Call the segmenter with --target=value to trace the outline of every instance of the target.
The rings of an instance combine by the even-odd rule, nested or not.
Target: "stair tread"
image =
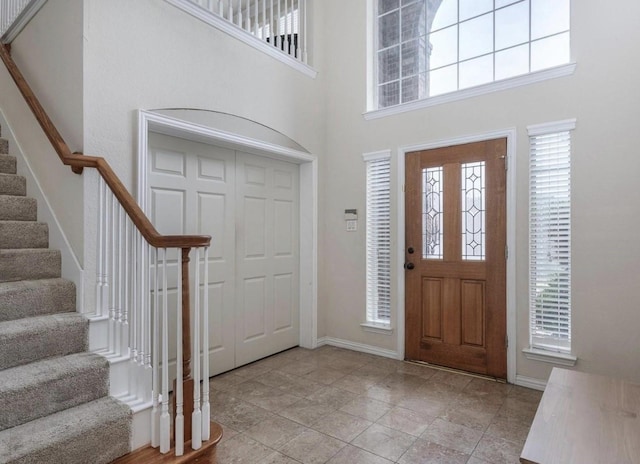
[[[93,462],[97,464],[108,463],[129,452],[130,418],[130,410],[126,405],[110,397],[104,397],[0,432],[0,462],[21,464],[32,463],[58,462],[68,464]]]
[[[0,172],[7,174],[16,174],[17,170],[17,160],[15,156],[3,154],[0,154]]]
[[[49,244],[48,224],[43,222],[28,221],[0,220],[0,249],[7,249],[38,248],[47,248]]]
[[[17,281],[25,279],[33,280],[47,278],[45,279],[61,277],[61,254],[59,250],[44,248],[23,248],[19,249],[0,249],[0,281]]]
[[[7,195],[0,195],[0,220],[29,221],[37,221],[37,201],[33,198],[25,196]]]
[[[17,196],[26,196],[26,178],[23,176],[15,174],[0,173],[0,195],[5,194]]]
[[[87,347],[88,320],[81,314],[73,312],[30,317],[0,322],[0,369],[5,369],[56,356],[62,356],[85,351]]]
[[[75,284],[68,280],[61,278],[52,278],[50,279],[24,280],[5,282],[0,282],[0,320],[7,321],[26,317],[75,311],[76,307],[75,300]]]

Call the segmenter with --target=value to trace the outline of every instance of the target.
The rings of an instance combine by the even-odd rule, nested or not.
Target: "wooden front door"
[[[406,289],[406,330],[405,353],[408,358],[506,379],[506,139],[493,140],[409,153],[406,157],[405,199],[406,203]]]

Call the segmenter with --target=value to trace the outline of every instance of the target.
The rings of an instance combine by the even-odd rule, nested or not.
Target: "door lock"
[[[414,263],[410,262],[408,262],[404,264],[404,268],[407,270],[411,270],[415,268],[415,267]]]
[[[414,249],[413,247],[409,247],[407,251],[409,255],[410,254],[413,254],[415,250]]]

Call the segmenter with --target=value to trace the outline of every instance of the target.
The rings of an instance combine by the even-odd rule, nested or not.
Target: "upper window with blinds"
[[[366,163],[366,301],[366,320],[369,325],[390,326],[391,298],[391,251],[390,216],[390,152],[381,152],[363,155]]]
[[[375,5],[375,71],[376,107],[380,109],[448,93],[555,67],[570,62],[570,0],[373,0]]]
[[[529,289],[530,324],[530,343],[532,348],[565,353],[571,353],[571,132],[575,127],[575,120],[529,127],[530,151],[529,178]]]

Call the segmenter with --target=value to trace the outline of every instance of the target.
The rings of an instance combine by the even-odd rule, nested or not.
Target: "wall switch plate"
[[[347,220],[346,223],[346,229],[348,232],[352,232],[357,231],[357,221],[355,220]]]

